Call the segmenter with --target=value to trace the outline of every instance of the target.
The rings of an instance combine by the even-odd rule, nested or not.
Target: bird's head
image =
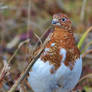
[[[58,14],[54,14],[53,16],[52,23],[55,27],[59,27],[64,29],[67,30],[71,30],[71,23],[72,25],[71,20],[64,14],[60,13]]]

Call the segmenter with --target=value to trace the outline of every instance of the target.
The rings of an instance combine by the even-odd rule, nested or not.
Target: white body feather
[[[68,92],[72,90],[74,88],[78,81],[80,77],[82,69],[82,59],[80,56],[80,58],[76,60],[75,64],[72,70],[71,71],[69,67],[65,66],[63,62],[61,63],[61,67],[59,67],[59,68],[55,73],[51,74],[50,69],[54,67],[51,63],[51,66],[48,61],[46,62],[44,62],[39,58],[35,64],[33,65],[32,70],[29,74],[28,81],[34,91],[35,92]]]

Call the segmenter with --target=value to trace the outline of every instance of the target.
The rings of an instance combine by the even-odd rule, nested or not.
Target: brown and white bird
[[[71,29],[71,22],[69,18],[65,15],[61,13],[59,14],[55,14],[53,17],[52,23],[54,27],[55,27],[53,32],[50,38],[50,39],[45,46],[44,50],[40,57],[39,58],[33,66],[31,71],[29,73],[28,81],[34,92],[70,92],[76,85],[77,84],[81,74],[82,70],[82,59],[80,55],[80,53],[78,49],[75,44],[75,41],[72,30]]]

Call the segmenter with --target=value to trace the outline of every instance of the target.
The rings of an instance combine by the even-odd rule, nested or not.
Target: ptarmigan
[[[34,92],[70,92],[76,85],[77,84],[81,74],[82,70],[82,57],[81,59],[80,53],[78,49],[75,44],[75,40],[73,35],[73,31],[71,29],[71,23],[70,19],[64,14],[60,13],[54,15],[52,21],[53,26],[55,27],[53,32],[51,36],[49,41],[47,43],[42,54],[41,55],[33,66],[31,71],[29,73],[28,81]]]

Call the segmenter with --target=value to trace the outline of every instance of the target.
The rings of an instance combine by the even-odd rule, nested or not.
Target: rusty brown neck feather
[[[70,27],[68,30],[65,28],[60,27],[56,26],[55,29],[55,30],[59,31],[57,30],[61,30],[66,31],[73,34],[73,32]]]

